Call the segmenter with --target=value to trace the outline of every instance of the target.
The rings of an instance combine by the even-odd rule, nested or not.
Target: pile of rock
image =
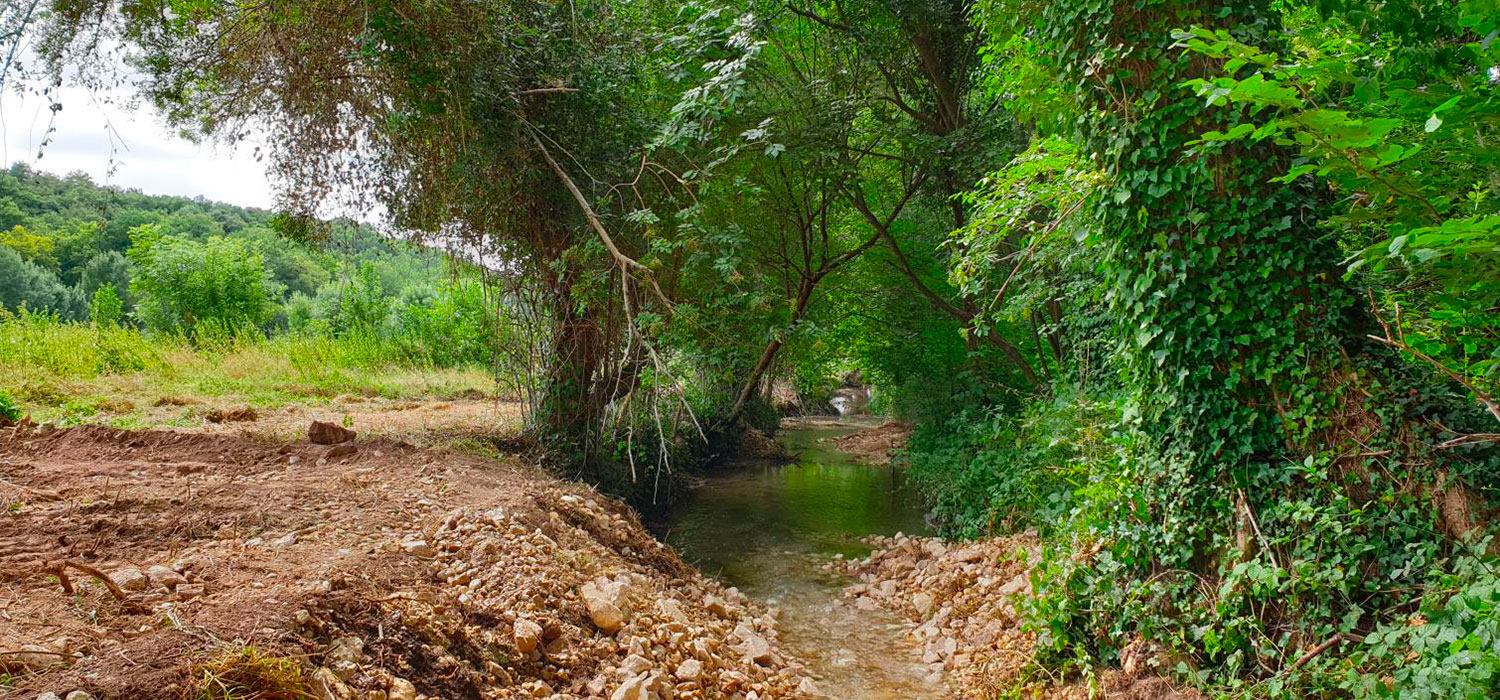
[[[1020,628],[1014,599],[1031,593],[1028,561],[1034,561],[1038,542],[1032,534],[953,545],[940,539],[899,535],[868,540],[876,549],[868,558],[844,562],[842,570],[861,581],[844,589],[857,606],[884,607],[904,615],[914,623],[911,633],[923,646],[924,658],[934,676],[943,678],[959,697],[988,697],[1013,684],[1017,673],[1031,657],[1033,638]]]
[[[349,635],[348,625],[327,645],[314,677],[324,698],[382,700],[412,697],[395,686],[412,677],[421,690],[426,681],[419,667],[439,666],[446,676],[464,678],[486,698],[607,698],[611,700],[691,700],[698,698],[757,700],[812,697],[815,691],[802,668],[777,653],[774,613],[758,609],[734,588],[725,588],[690,569],[621,510],[591,495],[558,492],[539,495],[537,510],[463,508],[450,512],[434,532],[406,534],[392,543],[391,551],[427,561],[434,588],[391,593],[380,604],[429,648],[438,649],[438,659],[388,659],[378,669],[366,651],[369,638]]]

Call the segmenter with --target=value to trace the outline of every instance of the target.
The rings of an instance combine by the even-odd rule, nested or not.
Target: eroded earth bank
[[[619,700],[929,697],[983,698],[1015,681],[1029,649],[1007,599],[1026,594],[1021,538],[960,546],[905,535],[875,539],[876,553],[841,565],[817,547],[783,551],[761,546],[755,566],[793,582],[784,586],[760,582],[749,596],[696,569],[648,533],[632,510],[581,485],[562,482],[518,461],[485,459],[378,438],[328,446],[251,436],[22,426],[0,430],[0,486],[8,504],[0,534],[0,662],[9,678],[0,695],[17,698],[314,698],[342,700],[437,698],[605,698]],[[1129,696],[1168,697],[1127,682],[1111,682]],[[846,546],[868,531],[826,534]]]

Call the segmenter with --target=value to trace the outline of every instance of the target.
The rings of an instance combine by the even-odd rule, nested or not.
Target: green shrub
[[[1090,474],[1102,469],[1101,465],[1119,459],[1116,429],[1121,413],[1117,401],[1087,396],[1075,390],[1064,390],[1048,402],[1031,402],[1020,413],[1002,408],[961,410],[943,424],[918,423],[908,448],[910,475],[932,502],[933,516],[951,532],[970,537],[1033,528],[1048,531],[1066,527],[1078,493],[1090,485]]]
[[[123,304],[114,287],[107,285],[102,285],[95,290],[92,299],[90,311],[90,317],[95,325],[103,327],[118,326],[123,318],[124,309]]]
[[[259,252],[254,245],[244,240],[212,236],[202,241],[163,235],[158,227],[147,224],[132,231],[133,246],[128,255],[138,268],[131,291],[139,297],[137,314],[146,327],[157,332],[180,333],[196,342],[205,337],[218,343],[252,329],[258,330],[271,319],[276,310],[275,293]]]
[[[1500,579],[1493,560],[1483,558],[1488,540],[1475,546],[1473,555],[1459,559],[1451,572],[1433,571],[1434,581],[1418,615],[1385,623],[1363,639],[1363,660],[1369,664],[1364,673],[1350,673],[1345,685],[1357,698],[1402,698],[1414,700],[1481,700],[1500,696]]]
[[[17,315],[0,310],[0,367],[19,377],[24,370],[29,374],[40,372],[48,379],[89,379],[100,375],[138,371],[164,365],[158,346],[134,329],[111,326],[92,327],[63,321],[54,316],[34,314],[24,310]]]
[[[14,423],[20,421],[23,415],[19,406],[15,400],[7,393],[0,389],[0,423]]]

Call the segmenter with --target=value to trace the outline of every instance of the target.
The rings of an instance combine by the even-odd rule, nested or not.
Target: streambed
[[[780,610],[781,648],[806,664],[823,694],[837,700],[904,700],[946,697],[930,673],[904,622],[886,610],[858,609],[841,595],[848,578],[825,567],[836,555],[863,556],[869,549],[859,539],[871,535],[927,533],[923,507],[898,468],[860,464],[827,441],[876,424],[868,419],[790,422],[777,437],[797,459],[784,465],[760,460],[738,460],[719,466],[694,493],[678,504],[655,529],[688,560],[754,599]]]

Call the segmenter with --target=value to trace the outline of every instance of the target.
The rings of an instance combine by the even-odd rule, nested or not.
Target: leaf
[[[1394,256],[1398,255],[1404,246],[1408,239],[1408,235],[1404,234],[1394,238],[1390,243],[1388,249],[1388,256]]]
[[[1442,125],[1443,120],[1434,113],[1426,122],[1425,126],[1425,130],[1427,133],[1431,133],[1437,130]]]

